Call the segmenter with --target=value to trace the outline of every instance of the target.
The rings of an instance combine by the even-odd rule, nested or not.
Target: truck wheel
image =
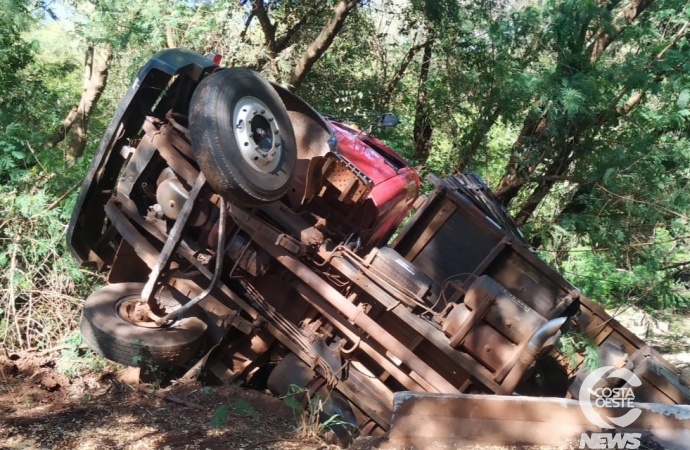
[[[201,312],[190,310],[187,316],[164,328],[159,327],[152,321],[145,318],[135,319],[133,313],[136,306],[141,303],[141,293],[144,283],[119,283],[106,286],[96,291],[87,298],[85,302],[80,326],[82,338],[88,346],[108,359],[129,366],[149,367],[153,365],[164,367],[183,364],[193,357],[202,342],[207,326],[201,319],[192,316]],[[169,290],[165,289],[157,297],[161,309],[160,313],[173,311],[182,305],[174,298]]]
[[[250,69],[232,68],[215,72],[202,81],[193,94],[190,106],[189,123],[190,138],[199,165],[211,186],[227,200],[241,206],[250,207],[277,200],[286,193],[293,179],[297,156],[294,132],[286,110],[280,98],[271,85]]]

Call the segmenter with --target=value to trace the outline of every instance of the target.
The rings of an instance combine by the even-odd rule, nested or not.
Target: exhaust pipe
[[[568,319],[567,317],[561,317],[552,319],[539,327],[530,338],[525,349],[533,353],[536,357],[549,339],[555,335]]]
[[[502,395],[508,395],[512,394],[524,375],[535,360],[548,340],[558,333],[559,329],[563,326],[568,319],[567,317],[559,317],[548,321],[543,324],[533,333],[524,349],[513,367],[501,385],[497,394]]]

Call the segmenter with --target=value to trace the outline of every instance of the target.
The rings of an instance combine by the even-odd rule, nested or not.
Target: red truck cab
[[[366,247],[385,245],[386,241],[401,223],[409,211],[419,192],[420,182],[419,177],[415,169],[389,147],[379,140],[356,129],[343,124],[331,121],[337,140],[337,151],[372,180],[373,184],[369,196],[375,208],[374,222],[367,226],[362,240],[367,243]]]

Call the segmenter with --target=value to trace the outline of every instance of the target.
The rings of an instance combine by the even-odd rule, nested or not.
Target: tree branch
[[[625,88],[610,102],[610,110],[614,110],[618,116],[626,115],[645,97],[645,91],[642,90],[632,93],[628,99],[620,106],[617,105],[623,97],[630,89]],[[680,39],[688,34],[687,29],[688,25],[690,25],[690,21],[686,21],[683,25],[671,40],[656,56],[652,61],[646,65],[645,70],[651,69],[653,62],[662,60],[666,53],[678,43]],[[608,118],[607,113],[601,113],[597,122],[600,127]],[[663,79],[661,73],[654,78],[654,82],[659,82]]]
[[[482,112],[470,128],[470,132],[466,135],[469,139],[465,143],[467,144],[461,146],[462,149],[460,158],[454,169],[454,173],[458,173],[462,170],[471,165],[483,139],[499,118],[502,110],[500,106],[496,106],[488,117]]]
[[[682,262],[676,263],[665,266],[659,268],[659,270],[665,270],[672,269],[685,266],[688,265],[690,265],[690,261],[684,261]]]
[[[688,217],[681,213],[674,211],[655,203],[649,202],[643,200],[639,200],[631,196],[628,196],[617,194],[607,189],[599,183],[595,183],[596,187],[611,195],[620,199],[657,208],[663,211],[676,216],[687,221]]]
[[[275,39],[276,25],[272,23],[265,8],[262,0],[252,0],[253,7],[252,12],[257,18],[264,33],[265,39],[265,45],[273,56],[276,54],[275,47]]]
[[[255,16],[253,9],[249,14],[248,17],[245,22],[244,27],[242,31],[239,36],[242,41],[244,41],[245,40],[248,29],[252,21]]]
[[[644,97],[645,93],[644,91],[636,91],[619,107],[616,108],[617,114],[621,116],[629,113],[640,101]]]
[[[289,46],[293,37],[308,20],[311,17],[315,15],[325,2],[315,2],[315,5],[297,22],[284,33],[277,41],[275,45],[275,49],[276,53],[279,53]]]
[[[664,57],[665,53],[675,45],[683,37],[687,35],[686,30],[690,22],[686,21],[681,28],[676,34],[672,40],[658,53],[656,59],[660,60]]]
[[[499,197],[514,189],[518,189],[529,183],[539,183],[553,181],[566,181],[578,184],[584,184],[592,181],[585,180],[569,175],[544,175],[546,176],[534,177],[529,177],[504,186],[496,189],[493,192],[495,196]]]
[[[335,8],[332,16],[324,26],[317,38],[313,41],[302,55],[295,68],[290,78],[289,83],[292,90],[297,89],[312,67],[330,46],[342,27],[347,17],[352,10],[356,8],[359,0],[339,0]]]
[[[403,77],[406,70],[410,63],[413,59],[417,52],[425,46],[427,42],[425,42],[418,45],[412,46],[408,51],[402,60],[399,68],[389,82],[385,90],[380,104],[383,109],[389,104],[392,95],[397,85]]]
[[[587,50],[590,62],[595,63],[601,55],[616,38],[625,26],[631,24],[646,8],[650,6],[653,0],[631,0],[627,5],[620,10],[613,20],[610,28],[606,27],[602,28],[597,34]]]
[[[285,32],[277,42],[275,45],[276,54],[282,52],[289,44],[292,38],[303,25],[307,20],[308,15],[304,15],[301,19]]]

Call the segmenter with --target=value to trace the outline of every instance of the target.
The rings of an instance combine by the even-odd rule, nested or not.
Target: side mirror
[[[378,116],[375,123],[376,127],[393,127],[398,125],[401,121],[396,116],[391,113],[385,113]]]

